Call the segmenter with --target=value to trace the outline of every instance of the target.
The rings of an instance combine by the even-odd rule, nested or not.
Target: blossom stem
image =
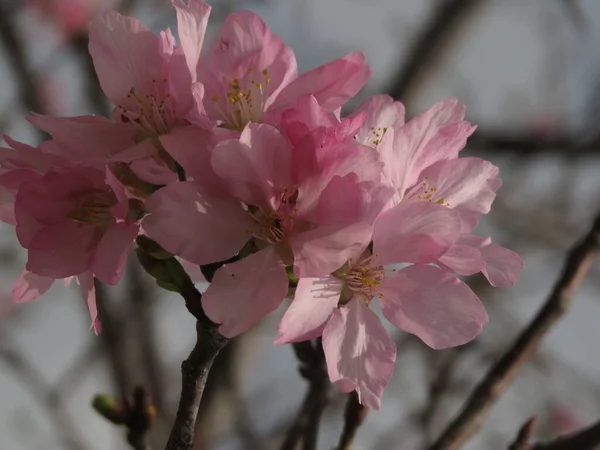
[[[366,417],[369,409],[360,404],[356,391],[352,391],[348,396],[344,417],[344,427],[336,450],[349,450],[358,429]]]
[[[324,356],[320,338],[315,345],[309,341],[294,343],[293,348],[300,362],[299,372],[310,383],[302,406],[282,445],[280,450],[293,450],[301,440],[303,450],[315,450],[317,445],[318,429],[323,411],[328,401],[328,391],[330,386],[326,369]]]
[[[187,359],[183,361],[181,368],[182,374],[182,389],[176,418],[165,450],[190,450],[194,448],[196,420],[200,403],[204,390],[209,372],[215,359],[219,352],[229,340],[218,333],[218,325],[209,320],[204,313],[201,306],[201,295],[194,286],[189,276],[184,282],[181,292],[188,309],[196,318],[196,343]]]
[[[486,376],[475,389],[458,415],[429,449],[434,450],[452,450],[460,448],[482,425],[489,410],[510,384],[524,364],[528,361],[539,345],[542,339],[567,311],[576,290],[583,280],[600,249],[600,215],[598,215],[593,226],[585,238],[572,248],[566,259],[563,271],[546,303],[534,319],[495,365],[491,367]]]

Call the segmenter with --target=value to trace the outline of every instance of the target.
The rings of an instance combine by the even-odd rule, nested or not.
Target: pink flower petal
[[[196,81],[196,71],[201,52],[211,8],[208,4],[201,0],[188,0],[187,4],[182,0],[172,0],[172,4],[175,8],[177,12],[177,28],[183,50],[189,71],[192,75],[192,81]]]
[[[137,236],[140,228],[138,222],[130,223],[122,222],[108,227],[94,252],[91,265],[91,271],[99,280],[110,285],[114,285],[118,283],[123,274],[125,264],[129,251],[134,240]]]
[[[360,403],[369,408],[379,410],[383,393],[393,374],[396,357],[396,346],[381,323],[376,314],[368,308],[358,299],[352,299],[349,303],[335,310],[323,332],[323,347],[325,355],[330,379],[335,384],[344,392],[357,391]]]
[[[172,171],[158,155],[155,155],[139,159],[138,159],[130,163],[129,166],[138,178],[149,183],[157,185],[164,185],[178,181],[177,174]]]
[[[307,94],[312,94],[321,106],[327,110],[332,111],[344,104],[350,98],[359,92],[370,77],[372,72],[370,68],[365,62],[365,56],[361,53],[354,53],[342,58],[323,65],[301,75],[289,84],[278,96],[273,106],[279,108],[291,105],[300,97]]]
[[[93,20],[89,27],[89,49],[102,89],[115,105],[119,105],[127,109],[136,110],[138,106],[137,99],[128,96],[132,88],[139,93],[153,93],[152,86],[163,82],[165,77],[163,56],[160,50],[160,39],[137,20],[133,18],[124,16],[114,11],[110,11]]]
[[[207,291],[203,294],[202,304],[208,317],[215,322],[221,324],[219,331],[223,336],[233,337],[248,330],[262,317],[276,309],[288,292],[288,277],[284,265],[272,245],[260,251],[255,253],[240,261],[225,265],[217,271]]]
[[[357,135],[357,140],[366,145],[372,145],[374,140],[380,141],[385,133],[384,129],[392,129],[400,126],[404,124],[405,114],[405,109],[403,103],[394,101],[393,98],[387,95],[378,95],[368,99],[362,103],[352,112],[351,116],[355,116],[361,114],[365,114],[366,118],[361,127]]]
[[[448,273],[436,267],[425,265],[414,265],[401,270],[384,279],[379,287],[381,305],[384,316],[397,327],[420,338],[429,346],[435,349],[440,349],[462,345],[474,339],[482,331],[482,326],[488,322],[488,316],[482,303],[466,284]]]
[[[13,286],[12,293],[12,298],[15,303],[24,303],[36,299],[45,293],[51,286],[55,280],[54,278],[44,277],[34,274],[26,270],[23,270]]]
[[[404,126],[397,129],[395,133],[395,140],[394,145],[397,165],[405,167],[402,179],[395,180],[396,186],[401,189],[411,186],[415,183],[422,170],[437,161],[456,158],[460,150],[465,146],[467,138],[474,132],[475,128],[463,120],[465,112],[465,106],[458,103],[456,99],[446,99],[435,104],[431,109],[407,122]],[[400,169],[396,173],[403,173]]]
[[[343,285],[340,279],[330,276],[322,278],[301,278],[298,283],[293,300],[278,326],[278,334],[275,344],[280,345],[292,342],[298,342],[318,338],[322,333],[323,329],[337,306]]]
[[[491,238],[472,235],[465,235],[460,239],[459,243],[465,245],[469,245],[479,250],[485,262],[485,266],[481,270],[493,287],[512,287],[518,282],[519,274],[524,266],[522,259],[513,251],[498,245],[491,242]]]
[[[197,264],[206,264],[225,260],[237,254],[250,237],[247,231],[254,225],[247,213],[236,199],[218,197],[209,193],[195,182],[183,182],[169,185],[154,193],[146,202],[146,209],[149,214],[143,221],[143,227],[148,236],[154,239],[168,251]]]
[[[439,258],[438,263],[443,268],[459,275],[472,275],[484,269],[485,267],[485,262],[479,250],[471,246],[456,244],[449,248],[447,252]]]
[[[294,256],[294,273],[298,278],[313,277],[320,277],[328,275],[343,266],[349,259],[362,253],[371,240],[372,230],[372,225],[365,223],[356,223],[344,227],[332,225],[328,226],[320,226],[315,229],[300,234],[292,238],[290,242]]]
[[[210,163],[211,152],[210,148],[213,138],[212,133],[195,126],[179,128],[166,135],[162,135],[159,140],[167,152],[182,166],[186,173],[188,180],[192,179],[198,183],[210,188],[218,189],[223,185],[223,181],[215,174]]]
[[[278,207],[283,190],[292,185],[291,168],[291,147],[277,129],[269,125],[250,123],[245,127],[239,140],[232,140],[224,142],[216,146],[212,153],[211,164],[217,174],[229,182],[229,190],[237,198],[247,204],[261,206],[268,209]]]
[[[57,145],[53,147],[59,156],[75,162],[86,161],[103,161],[107,159],[128,161],[154,153],[156,149],[146,147],[129,156],[123,153],[131,147],[135,147],[136,128],[122,123],[114,123],[103,117],[99,116],[65,117],[57,117],[38,115],[31,115],[27,119],[39,128],[51,135]]]
[[[375,221],[373,237],[374,253],[377,257],[380,264],[384,265],[403,262],[422,263],[433,262],[443,255],[460,236],[460,218],[458,214],[446,207],[434,203],[424,202],[405,202],[382,213]]]
[[[100,230],[74,222],[65,222],[45,227],[36,234],[29,244],[26,269],[41,276],[56,278],[63,278],[89,270],[94,249],[101,237]]]
[[[452,160],[440,161],[428,167],[421,173],[417,186],[406,196],[414,199],[419,197],[423,199],[427,198],[431,201],[446,205],[460,213],[463,220],[463,232],[471,232],[477,224],[477,220],[480,214],[486,214],[490,211],[491,205],[496,196],[496,192],[502,183],[498,174],[498,168],[489,162],[479,158],[467,157]]]
[[[93,276],[90,272],[86,272],[77,276],[77,282],[79,285],[91,318],[91,327],[97,336],[101,331],[101,325],[98,314],[96,303],[96,293]]]

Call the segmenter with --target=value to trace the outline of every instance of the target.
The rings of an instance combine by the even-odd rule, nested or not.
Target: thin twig
[[[537,417],[532,417],[521,427],[517,436],[514,442],[510,445],[509,450],[530,450],[530,446],[529,442],[534,432],[537,422]]]
[[[366,417],[369,409],[360,404],[358,396],[356,392],[353,392],[348,395],[348,399],[345,411],[344,420],[344,427],[338,445],[337,450],[349,450],[358,429]]]
[[[218,326],[208,319],[201,307],[201,294],[195,287],[191,279],[187,278],[184,283],[181,293],[188,309],[196,318],[196,344],[188,357],[182,364],[182,389],[176,418],[165,450],[192,450],[194,446],[195,434],[195,426],[200,403],[210,369],[218,353],[227,344],[228,339],[218,333]]]
[[[457,416],[429,450],[443,450],[457,449],[479,429],[484,421],[489,410],[510,384],[523,365],[527,362],[539,345],[540,341],[565,313],[577,288],[583,280],[600,247],[600,214],[587,236],[571,250],[567,258],[562,274],[556,283],[550,296],[538,314],[499,361],[491,368],[472,394]]]
[[[597,449],[600,444],[600,422],[597,423],[581,431],[562,437],[550,442],[537,444],[534,445],[527,450],[590,450]]]
[[[315,345],[309,341],[301,342],[292,344],[293,348],[300,363],[299,372],[308,381],[309,385],[304,401],[292,426],[288,431],[280,450],[294,450],[301,441],[303,450],[315,450],[317,445],[318,429],[323,411],[328,401],[328,391],[330,386],[321,342],[319,338]]]

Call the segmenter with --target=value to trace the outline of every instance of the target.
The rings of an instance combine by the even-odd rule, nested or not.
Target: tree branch
[[[535,430],[535,427],[537,423],[537,417],[532,417],[522,426],[514,442],[510,445],[509,450],[529,450],[530,446],[529,442]]]
[[[538,346],[541,340],[566,312],[569,306],[574,293],[585,276],[595,257],[600,247],[600,214],[587,236],[571,250],[566,260],[565,267],[552,292],[545,304],[538,314],[499,361],[490,370],[474,391],[455,419],[446,429],[435,443],[431,446],[429,450],[443,450],[457,449],[477,431],[484,421],[488,411],[510,384],[520,369],[529,359]]]
[[[597,448],[600,444],[600,422],[599,422],[583,430],[567,436],[562,437],[547,443],[534,444],[529,450],[592,450]]]
[[[182,373],[182,389],[176,418],[165,450],[192,450],[194,446],[195,426],[199,407],[210,369],[218,353],[227,344],[228,339],[218,333],[218,326],[208,319],[201,307],[201,295],[195,287],[188,276],[183,283],[181,294],[189,311],[196,317],[196,344],[187,359],[183,361],[181,369]]]
[[[344,420],[344,427],[336,450],[349,450],[358,429],[366,417],[369,409],[360,404],[357,393],[354,391],[348,395],[348,399],[345,411]]]
[[[310,384],[299,412],[282,445],[280,450],[294,450],[299,442],[303,443],[302,450],[316,450],[318,429],[323,411],[328,401],[329,383],[321,341],[319,338],[314,346],[310,341],[301,342],[292,344],[293,348],[300,363],[299,372]]]

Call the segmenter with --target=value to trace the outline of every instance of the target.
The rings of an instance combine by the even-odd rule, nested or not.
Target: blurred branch
[[[40,100],[42,97],[34,73],[30,69],[28,65],[26,52],[24,43],[23,43],[16,27],[17,23],[14,14],[16,10],[10,11],[3,2],[0,2],[0,36],[6,51],[9,60],[9,64],[14,73],[16,81],[19,86],[22,101],[29,112],[44,113],[46,109]]]
[[[559,438],[551,442],[535,444],[526,450],[590,450],[597,449],[600,444],[600,422],[597,423],[583,430],[573,434]]]
[[[447,46],[452,43],[452,34],[458,32],[478,6],[484,3],[483,0],[446,0],[442,2],[434,2],[433,8],[435,12],[423,28],[419,35],[415,37],[414,44],[401,64],[398,73],[388,91],[393,98],[408,103],[407,98],[416,91],[415,86],[418,82],[422,82],[426,77],[426,71],[432,69],[437,61],[441,58]]]
[[[314,344],[310,341],[300,342],[291,344],[300,363],[299,370],[301,375],[308,381],[309,385],[305,398],[299,412],[282,445],[280,450],[294,450],[300,441],[304,450],[316,450],[319,423],[324,409],[328,401],[329,380],[325,364],[325,359],[320,338]]]
[[[228,339],[218,333],[218,326],[208,319],[201,307],[201,294],[195,287],[191,279],[187,276],[183,281],[181,293],[188,309],[196,318],[196,344],[187,359],[183,361],[181,368],[182,374],[182,389],[176,418],[165,450],[192,450],[194,446],[195,426],[199,407],[210,369],[218,353],[227,344]]]
[[[457,449],[477,431],[484,421],[488,411],[510,384],[520,369],[529,359],[537,348],[541,340],[566,312],[575,292],[587,273],[600,247],[600,214],[585,238],[572,249],[567,257],[563,271],[546,303],[538,314],[497,363],[490,370],[474,391],[458,415],[429,450]]]
[[[514,442],[510,445],[509,450],[529,450],[530,446],[529,442],[534,432],[537,422],[537,417],[532,417],[521,427],[517,436]]]
[[[589,27],[589,23],[582,8],[581,4],[579,0],[559,0],[560,5],[564,8],[565,13],[572,22],[574,26],[582,31],[587,31]]]
[[[76,54],[80,59],[84,75],[85,90],[87,99],[93,112],[106,116],[110,116],[110,109],[108,106],[107,99],[102,90],[98,80],[92,58],[89,52],[88,47],[89,40],[87,34],[77,34],[72,40],[72,45]]]
[[[600,139],[595,139],[589,142],[583,142],[575,137],[561,136],[553,138],[544,138],[538,137],[532,134],[524,134],[508,133],[504,131],[498,131],[478,129],[468,141],[468,148],[487,150],[492,150],[496,153],[501,151],[505,153],[513,153],[525,156],[533,155],[543,153],[552,153],[571,157],[575,156],[590,155],[600,155]]]
[[[358,394],[354,391],[349,394],[344,417],[344,427],[336,450],[350,450],[354,438],[358,429],[365,419],[369,410],[369,409],[360,404]]]

